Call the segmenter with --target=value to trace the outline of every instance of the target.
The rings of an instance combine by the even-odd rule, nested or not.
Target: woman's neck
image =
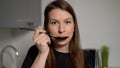
[[[69,53],[69,45],[55,45],[55,50],[59,52],[65,53]]]

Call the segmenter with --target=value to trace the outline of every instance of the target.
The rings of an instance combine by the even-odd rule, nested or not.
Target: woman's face
[[[63,45],[61,46],[65,45],[69,45],[69,43],[72,38],[74,30],[74,23],[72,15],[66,11],[61,9],[54,9],[50,11],[49,14],[48,29],[49,34],[54,37],[51,37],[55,45]]]

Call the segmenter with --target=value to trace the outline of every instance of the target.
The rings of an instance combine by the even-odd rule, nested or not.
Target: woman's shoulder
[[[21,68],[30,68],[36,57],[38,53],[38,50],[36,46],[34,45],[30,47],[24,61]]]
[[[38,47],[37,49],[36,45],[34,45],[30,47],[28,51],[29,54],[34,55],[36,56],[38,53]]]
[[[37,49],[36,45],[32,45],[30,48],[30,49],[35,50]]]

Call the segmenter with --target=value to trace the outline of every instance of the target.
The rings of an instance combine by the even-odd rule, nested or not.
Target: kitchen
[[[120,67],[120,63],[118,59],[119,59],[120,55],[119,51],[120,45],[119,47],[120,41],[120,26],[119,28],[120,22],[120,1],[118,0],[96,0],[98,1],[92,0],[73,0],[67,0],[73,7],[74,8],[78,19],[81,39],[83,48],[100,49],[101,46],[105,44],[109,46],[110,46],[109,67]],[[8,23],[3,23],[4,19],[3,15],[0,11],[0,49],[7,45],[11,45],[15,47],[18,51],[19,52],[19,56],[17,58],[17,65],[16,63],[17,68],[20,68],[25,57],[29,48],[34,44],[32,40],[32,37],[34,33],[33,31],[20,30],[19,28],[34,28],[40,25],[43,26],[43,22],[42,24],[44,18],[43,17],[44,9],[47,3],[48,5],[48,3],[53,0],[34,0],[34,3],[33,0],[23,0],[19,1],[11,0],[15,4],[12,6],[11,7],[9,5],[8,5],[11,9],[9,10],[12,11],[12,12],[6,11],[9,19],[8,19],[4,21]],[[9,63],[13,60],[4,59],[4,63],[6,63],[6,68],[8,68],[11,63]],[[15,6],[16,1],[18,6],[17,9]],[[13,3],[11,2],[7,3],[6,2],[6,6],[8,4]],[[5,57],[10,59],[7,54]],[[16,8],[17,12],[14,12],[14,10]],[[21,6],[19,6],[19,4],[24,4]],[[20,10],[24,10],[22,12],[18,11]],[[3,1],[9,1],[7,0],[0,0]],[[3,7],[2,4],[0,6],[1,7]],[[15,21],[16,19],[17,23],[13,21]],[[13,19],[10,17],[13,16]],[[15,8],[11,8],[12,7],[14,7]],[[16,13],[15,14],[15,15],[12,14]],[[0,10],[1,12],[1,8]],[[2,12],[4,12],[3,10]],[[12,66],[10,67],[12,68]],[[5,7],[5,4],[4,5]],[[34,5],[31,5],[32,4]],[[24,7],[25,6],[27,7]],[[19,24],[20,23],[22,24]],[[14,54],[13,55],[14,57]]]

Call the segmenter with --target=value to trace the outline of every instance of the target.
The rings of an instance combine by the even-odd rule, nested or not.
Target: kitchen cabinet
[[[33,28],[40,25],[41,23],[40,24],[41,20],[41,0],[0,0],[0,28]]]

